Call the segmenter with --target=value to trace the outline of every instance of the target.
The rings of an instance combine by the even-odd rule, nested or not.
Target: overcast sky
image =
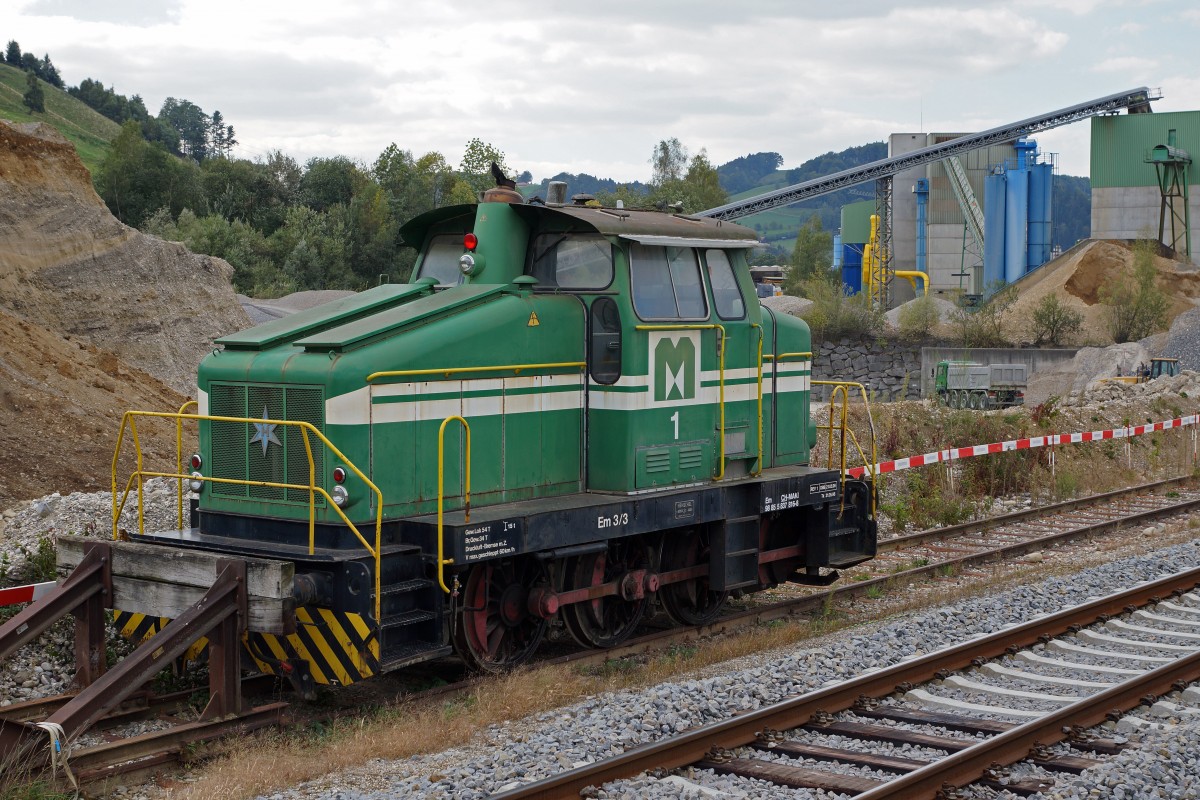
[[[883,139],[891,132],[977,131],[1142,85],[1162,89],[1159,111],[1200,109],[1200,11],[1166,0],[1008,0],[1001,2],[940,1],[929,5],[795,0],[588,2],[314,0],[1,0],[0,40],[16,39],[25,51],[48,53],[70,86],[90,76],[126,95],[140,94],[153,114],[168,96],[188,99],[210,113],[218,109],[236,129],[239,156],[256,158],[277,147],[297,159],[342,154],[370,163],[391,142],[418,155],[435,150],[457,165],[467,141],[476,136],[504,151],[509,166],[543,179],[561,171],[643,181],[650,177],[649,157],[655,142],[674,135],[693,153],[704,147],[715,164],[752,152],[777,151],[789,168],[823,153]],[[1039,135],[1044,151],[1058,152],[1061,173],[1087,175],[1089,122]]]

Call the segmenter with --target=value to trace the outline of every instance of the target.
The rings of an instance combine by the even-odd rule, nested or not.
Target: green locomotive
[[[343,684],[455,651],[479,669],[503,669],[530,657],[555,617],[582,645],[607,648],[629,637],[654,601],[682,625],[713,620],[731,593],[757,590],[786,581],[822,583],[875,554],[874,487],[834,469],[808,467],[817,432],[810,418],[811,341],[804,321],[760,307],[745,256],[757,244],[754,231],[734,224],[678,214],[600,207],[593,201],[526,203],[513,189],[498,185],[476,205],[443,207],[409,221],[401,233],[419,252],[411,283],[385,285],[223,338],[199,368],[199,452],[192,457],[192,528],[134,535],[137,540],[294,563],[297,631],[284,635],[250,631],[246,647],[261,669],[293,678],[300,686]]]

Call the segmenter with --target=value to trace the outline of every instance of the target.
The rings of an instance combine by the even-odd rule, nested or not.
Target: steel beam
[[[1008,141],[1072,123],[1098,114],[1115,113],[1122,109],[1135,113],[1149,111],[1152,97],[1147,86],[1101,98],[920,149],[895,157],[884,159],[746,199],[699,212],[696,216],[732,220],[770,209],[791,204],[863,182],[891,176],[902,171],[973,150]]]

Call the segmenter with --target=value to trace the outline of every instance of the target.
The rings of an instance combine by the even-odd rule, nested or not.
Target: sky
[[[240,141],[234,155],[257,160],[276,148],[300,161],[343,154],[369,165],[390,142],[418,156],[435,150],[457,165],[467,142],[475,136],[501,149],[512,172],[529,170],[537,181],[565,171],[628,181],[650,179],[650,156],[657,141],[676,136],[692,154],[704,149],[714,165],[754,152],[778,151],[788,169],[824,153],[884,139],[892,132],[974,132],[1140,86],[1162,90],[1155,111],[1200,110],[1200,11],[1163,0],[940,0],[936,4],[792,0],[593,2],[315,0],[1,0],[0,41],[17,40],[24,51],[49,55],[69,86],[91,77],[125,95],[140,94],[153,114],[170,95],[222,113]],[[1043,152],[1056,152],[1061,174],[1088,175],[1090,125],[1086,121],[1038,135]]]

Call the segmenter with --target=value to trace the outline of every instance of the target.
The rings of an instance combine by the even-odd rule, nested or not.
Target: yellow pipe
[[[641,325],[635,326],[635,330],[644,331],[695,330],[704,330],[715,329],[720,331],[720,339],[718,343],[719,371],[720,434],[719,441],[719,450],[718,473],[713,479],[718,481],[723,479],[725,467],[725,399],[724,358],[726,333],[722,324],[707,324],[651,325]]]
[[[470,427],[462,416],[452,415],[444,419],[439,429],[438,448],[438,482],[437,531],[438,583],[445,593],[449,594],[450,590],[444,579],[444,565],[454,563],[452,559],[444,559],[444,538],[443,515],[444,493],[443,483],[444,475],[444,433],[447,423],[456,420],[462,424],[465,432],[465,459],[464,492],[465,521],[469,523],[470,507]]]
[[[920,277],[924,290],[924,295],[928,296],[929,286],[929,278],[928,274],[922,271],[912,270],[893,270],[893,275],[907,279],[912,286],[915,294],[917,290],[915,279]]]
[[[568,362],[512,365],[462,367],[435,369],[399,370],[374,372],[367,376],[366,381],[369,382],[382,378],[441,374],[447,377],[454,373],[470,372],[519,371],[533,369],[582,368],[586,367],[586,361]]]

